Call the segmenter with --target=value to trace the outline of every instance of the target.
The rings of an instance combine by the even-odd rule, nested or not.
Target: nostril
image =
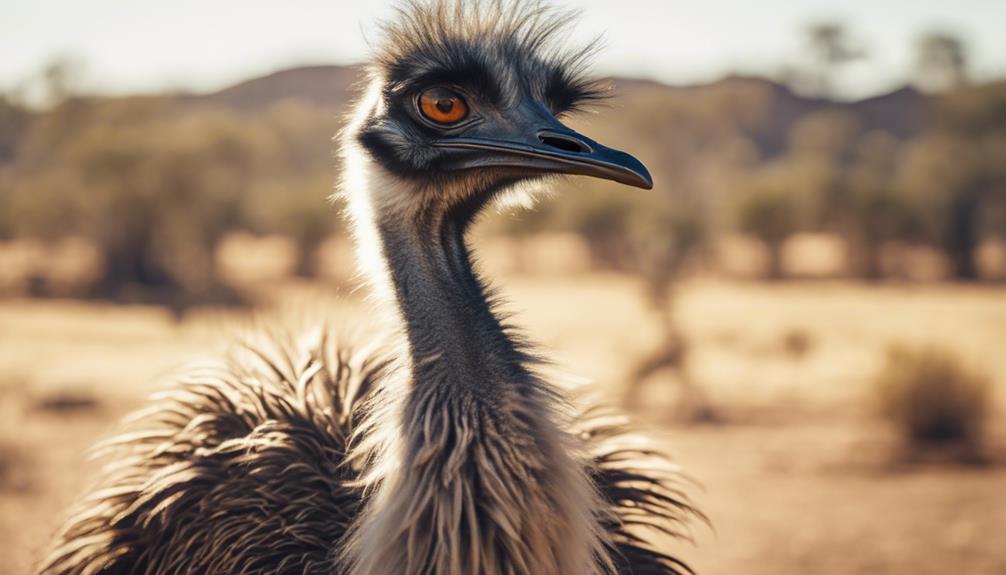
[[[569,152],[584,153],[592,151],[585,143],[573,138],[554,134],[540,134],[539,139],[542,144],[565,151]]]

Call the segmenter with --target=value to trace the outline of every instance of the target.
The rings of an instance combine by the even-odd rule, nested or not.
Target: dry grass
[[[1003,288],[862,286],[824,283],[769,286],[702,281],[683,286],[678,299],[680,324],[689,338],[691,377],[726,420],[712,425],[668,425],[660,432],[681,463],[706,487],[697,497],[712,518],[716,531],[697,529],[698,548],[674,545],[701,573],[798,574],[896,573],[1001,575],[1006,569],[1001,533],[1006,532],[1006,471],[1001,467],[928,466],[892,469],[884,459],[898,437],[873,421],[869,408],[872,379],[889,344],[901,341],[942,346],[988,374],[996,386],[1006,382],[1006,364],[1001,347],[1006,338],[1006,292]],[[239,312],[202,312],[176,323],[167,311],[146,307],[116,307],[57,301],[8,300],[0,303],[0,558],[0,573],[27,573],[68,502],[86,485],[85,448],[113,429],[117,419],[157,386],[159,376],[185,360],[220,351],[231,328],[248,320]],[[616,399],[624,376],[659,342],[659,325],[644,304],[642,284],[618,275],[582,275],[574,279],[513,276],[501,282],[519,312],[517,320],[557,359],[562,370],[594,378]],[[336,298],[319,287],[278,289],[274,296],[297,303],[291,313],[310,317],[361,317],[358,299],[344,294]],[[646,417],[665,422],[671,390],[658,378],[649,388]],[[989,442],[991,453],[1004,448],[1003,430],[993,415],[1002,412],[1003,389],[995,387]],[[792,334],[812,343],[796,355],[791,349]]]
[[[991,384],[987,377],[968,368],[953,354],[943,349],[931,347],[911,348],[896,346],[888,350],[886,363],[875,379],[879,412],[893,424],[902,437],[909,455],[920,454],[935,448],[950,448],[956,456],[965,460],[980,460],[985,438],[984,434],[989,413]]]

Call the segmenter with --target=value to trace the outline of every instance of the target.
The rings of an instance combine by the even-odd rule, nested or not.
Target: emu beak
[[[649,172],[639,160],[627,153],[604,146],[568,128],[546,112],[524,109],[524,116],[532,116],[534,121],[516,122],[484,122],[460,137],[447,137],[435,141],[432,146],[458,151],[458,156],[450,164],[456,169],[469,169],[494,166],[515,168],[540,173],[557,173],[597,177],[644,189],[652,189],[653,183]]]

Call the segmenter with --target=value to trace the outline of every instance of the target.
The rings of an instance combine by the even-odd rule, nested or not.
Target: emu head
[[[472,214],[501,191],[514,189],[516,184],[537,181],[554,174],[574,174],[603,178],[646,189],[653,187],[647,169],[631,155],[606,147],[564,125],[560,119],[604,95],[600,85],[584,75],[592,47],[570,50],[562,46],[572,15],[545,7],[535,0],[411,0],[402,5],[396,19],[384,26],[384,35],[370,70],[371,87],[344,136],[344,155],[367,155],[392,181],[381,185],[402,197],[385,197],[379,204],[403,204],[448,207],[464,205]]]

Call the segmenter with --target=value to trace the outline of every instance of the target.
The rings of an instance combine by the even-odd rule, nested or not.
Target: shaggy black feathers
[[[337,345],[331,333],[319,330],[305,337],[275,337],[238,347],[224,363],[198,367],[181,374],[176,388],[157,396],[146,408],[131,417],[127,430],[105,443],[101,449],[108,463],[98,489],[83,500],[62,530],[40,571],[42,575],[166,575],[189,574],[266,575],[336,575],[344,571],[338,562],[339,543],[359,513],[364,495],[357,480],[360,471],[344,458],[359,421],[391,363],[382,353],[353,353],[349,347]],[[692,572],[680,561],[651,547],[638,531],[639,527],[672,531],[698,514],[677,487],[679,479],[673,474],[639,470],[637,463],[662,455],[625,446],[625,428],[589,411],[580,418],[581,433],[592,455],[589,472],[612,512],[605,522],[614,546],[612,558],[621,575],[668,575]]]
[[[386,78],[389,93],[428,83],[455,83],[469,88],[497,106],[504,107],[515,104],[513,100],[527,94],[549,103],[553,113],[560,114],[572,111],[606,96],[606,84],[587,76],[587,66],[597,46],[596,42],[571,50],[564,42],[576,13],[557,10],[535,0],[443,0],[435,1],[409,0],[399,10],[398,17],[384,26],[384,41],[376,56],[376,70]]]

